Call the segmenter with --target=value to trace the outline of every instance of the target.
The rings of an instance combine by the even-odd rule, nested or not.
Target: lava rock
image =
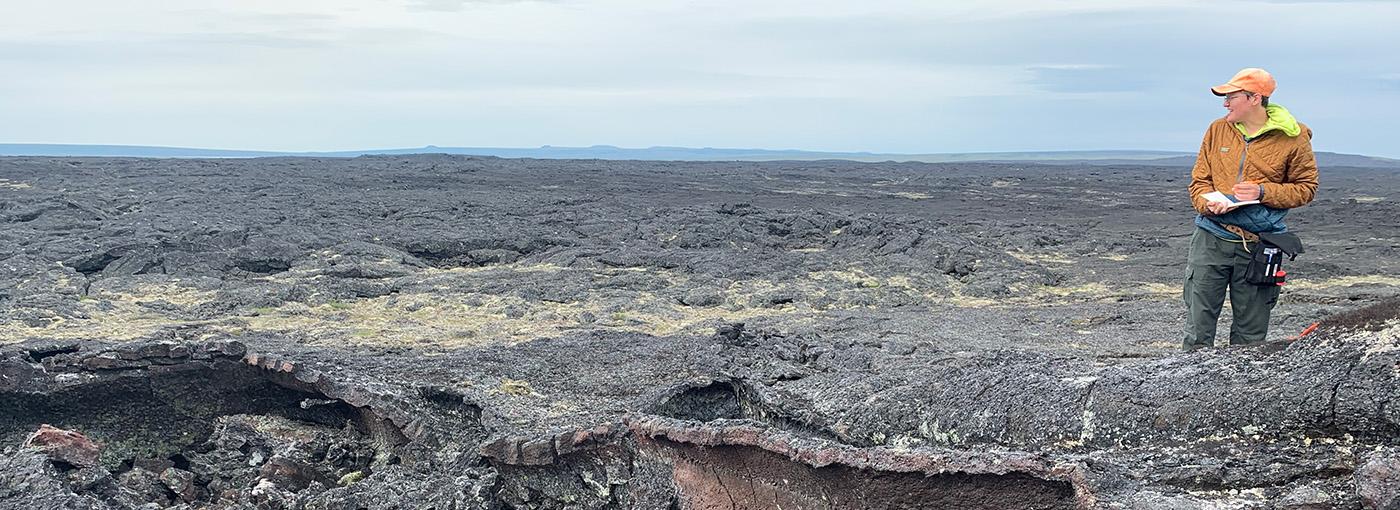
[[[134,468],[118,476],[118,483],[124,497],[132,501],[146,503],[154,503],[161,507],[167,506],[172,502],[167,488],[158,475],[142,468]]]
[[[50,459],[63,462],[80,467],[92,467],[97,465],[101,450],[100,446],[79,432],[61,429],[44,424],[25,441],[25,446],[37,448],[43,451]]]
[[[274,456],[260,467],[259,474],[266,480],[270,481],[281,489],[293,492],[304,490],[314,482],[319,482],[325,485],[334,485],[334,483],[312,466],[306,463],[284,457]]]
[[[1375,455],[1355,472],[1354,476],[1357,487],[1357,492],[1366,508],[1382,510],[1400,510],[1400,450],[1389,450]]]
[[[198,498],[199,494],[198,488],[195,484],[195,473],[172,467],[164,470],[159,476],[159,480],[177,496],[181,500],[185,502],[193,502]]]
[[[106,497],[114,496],[117,489],[116,480],[107,469],[99,466],[78,469],[68,473],[68,481],[71,487],[76,491],[90,493]]]
[[[709,288],[699,288],[687,292],[681,299],[681,303],[688,306],[701,307],[715,306],[721,304],[724,300],[723,296],[717,289]]]

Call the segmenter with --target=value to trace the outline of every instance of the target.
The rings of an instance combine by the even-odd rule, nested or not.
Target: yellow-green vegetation
[[[878,309],[891,300],[963,307],[1020,307],[1121,299],[1172,299],[1180,290],[1175,282],[1080,283],[1060,286],[1014,285],[1009,295],[992,298],[968,295],[959,280],[937,272],[886,275],[857,265],[813,272],[782,282],[764,279],[738,280],[716,289],[719,306],[690,306],[677,302],[674,292],[631,291],[601,288],[587,292],[571,302],[529,301],[515,296],[448,291],[463,288],[462,279],[486,277],[497,278],[565,271],[561,267],[545,265],[507,265],[488,268],[424,269],[417,284],[426,292],[359,299],[337,300],[314,306],[299,302],[252,308],[224,317],[200,322],[207,334],[286,334],[307,343],[324,345],[377,344],[454,347],[511,343],[564,335],[580,329],[602,329],[658,335],[709,334],[718,322],[746,322],[763,316],[789,321],[842,309]],[[216,293],[183,286],[178,280],[122,287],[120,292],[93,287],[91,294],[77,299],[89,319],[53,319],[48,326],[33,328],[16,321],[0,326],[0,342],[17,341],[40,335],[52,338],[101,338],[119,341],[144,337],[164,328],[189,323],[138,303],[163,302],[186,310],[214,300]],[[625,274],[644,273],[674,289],[695,287],[686,274],[664,270],[628,268],[595,270],[593,278],[601,280]],[[1400,285],[1400,279],[1389,277],[1350,277],[1322,283],[1301,283],[1303,289],[1362,283]],[[766,305],[763,297],[776,293],[793,293],[801,297],[790,303]],[[270,279],[291,283],[308,276],[289,272]]]
[[[1042,263],[1067,264],[1075,264],[1077,261],[1069,255],[1061,253],[1030,253],[1019,251],[1006,251],[1007,254],[1023,262],[1035,264]]]
[[[929,304],[943,304],[973,308],[1042,306],[1067,302],[1114,300],[1127,296],[1168,297],[1180,291],[1178,287],[1163,283],[1124,282],[1121,286],[1110,287],[1104,283],[1091,282],[1074,285],[1051,286],[1023,284],[1012,284],[1010,296],[986,297],[968,295],[963,284],[954,278],[935,273],[912,275],[903,274],[887,276],[873,275],[859,268],[808,273],[808,278],[815,281],[839,281],[865,292],[898,293],[918,298]]]
[[[0,178],[0,188],[19,189],[29,189],[32,187],[30,184],[23,182]]]
[[[282,306],[277,312],[242,318],[247,331],[295,332],[315,343],[371,340],[376,343],[434,345],[446,347],[520,342],[542,337],[558,336],[583,327],[632,331],[664,336],[682,331],[707,332],[715,320],[743,320],[763,311],[748,309],[732,312],[719,308],[691,308],[654,294],[642,292],[629,302],[630,309],[607,312],[601,298],[590,298],[572,303],[528,302],[518,297],[474,294],[454,295],[418,294],[362,299],[346,303],[341,307],[307,307],[294,303]],[[594,324],[582,324],[578,318],[586,312],[600,318]],[[515,314],[507,314],[508,309],[520,310]]]
[[[528,381],[506,378],[502,378],[496,390],[498,393],[515,396],[523,396],[536,394]]]
[[[1111,292],[1109,288],[1102,283],[1096,282],[1092,282],[1073,286],[1043,286],[1037,290],[1041,293],[1049,296],[1064,297],[1095,298],[1109,296]]]
[[[807,273],[807,278],[816,282],[823,282],[834,281],[843,282],[854,288],[873,289],[888,287],[917,294],[922,294],[910,277],[906,275],[882,276],[872,275],[859,268],[849,268],[845,270],[830,270]],[[940,274],[937,278],[944,279]]]
[[[1349,287],[1359,285],[1400,286],[1400,277],[1377,275],[1366,275],[1362,276],[1350,276],[1321,280],[1312,279],[1305,276],[1291,279],[1288,284],[1290,290],[1314,290]]]
[[[36,336],[64,339],[73,338],[100,338],[105,340],[122,341],[140,338],[167,326],[190,322],[173,320],[156,311],[143,307],[138,303],[162,301],[183,308],[195,306],[212,300],[216,293],[183,286],[176,282],[145,284],[126,288],[119,292],[105,291],[95,287],[89,294],[76,298],[89,319],[67,319],[54,316],[46,327],[35,328],[16,322],[0,325],[0,342],[19,341]]]
[[[89,298],[110,300],[114,302],[139,302],[162,301],[175,305],[185,307],[200,305],[209,302],[215,297],[216,293],[212,291],[203,291],[184,285],[177,281],[169,281],[156,283],[146,283],[117,291],[110,291],[99,289],[95,287],[88,294]]]
[[[346,474],[337,481],[337,485],[342,486],[349,486],[362,480],[365,476],[364,472],[360,471],[355,471]]]
[[[815,189],[793,190],[783,189],[766,190],[773,193],[784,194],[807,195],[820,195],[829,196],[848,197],[853,196],[850,192],[842,191]]]
[[[956,283],[951,285],[953,295],[941,301],[961,307],[1010,307],[1047,306],[1072,302],[1109,302],[1129,299],[1174,300],[1180,295],[1180,283],[1145,282],[1123,281],[1111,285],[1103,282],[1087,282],[1056,286],[1017,284],[1010,285],[1011,296],[989,298],[968,296],[963,293],[960,285]]]
[[[1150,294],[1169,296],[1179,296],[1182,291],[1182,285],[1180,282],[1172,284],[1168,284],[1152,282],[1152,283],[1142,283],[1139,288],[1145,293]]]
[[[917,192],[893,192],[888,195],[915,200],[920,200],[932,198],[929,194]]]

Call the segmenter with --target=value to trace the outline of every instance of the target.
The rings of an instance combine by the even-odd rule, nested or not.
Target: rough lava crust
[[[1295,264],[1267,344],[1180,353],[1179,271],[1191,219],[1179,169],[976,164],[716,163],[549,161],[425,156],[336,159],[173,160],[0,157],[0,493],[0,508],[631,508],[1400,508],[1400,289],[1395,262],[1396,192],[1371,186],[1386,170],[1329,169],[1318,202],[1289,217],[1310,248]],[[1112,182],[1133,181],[1136,197],[1113,196]]]

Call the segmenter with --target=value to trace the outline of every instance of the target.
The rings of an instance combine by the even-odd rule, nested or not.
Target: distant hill
[[[241,158],[286,155],[282,153],[256,151],[211,149],[147,146],[105,145],[55,144],[0,144],[0,156],[47,156],[70,157],[141,157],[164,158]]]
[[[566,147],[544,146],[536,148],[430,147],[321,152],[290,152],[114,145],[40,144],[0,144],[0,156],[117,157],[184,158],[313,157],[354,157],[368,155],[444,154],[486,156],[509,158],[634,160],[721,161],[759,161],[836,159],[868,162],[891,161],[940,162],[1006,162],[1109,165],[1140,164],[1171,166],[1190,166],[1194,163],[1195,153],[1172,151],[1122,150],[952,153],[912,154],[755,149],[669,147],[626,148],[604,145],[585,147]],[[1317,152],[1320,165],[1400,169],[1400,160],[1360,155],[1325,152]]]

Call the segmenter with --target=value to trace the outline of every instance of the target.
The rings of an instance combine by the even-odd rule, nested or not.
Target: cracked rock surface
[[[540,161],[426,156],[345,159],[166,160],[0,157],[0,176],[26,186],[0,186],[0,474],[0,508],[930,508],[1396,508],[1400,439],[1400,281],[1395,278],[1396,193],[1371,186],[1384,170],[1336,169],[1313,204],[1288,217],[1310,250],[1293,265],[1267,344],[1179,353],[1179,281],[1190,224],[1182,169],[1143,167],[1076,168],[1023,165]],[[1111,181],[1141,187],[1134,203],[1105,208]],[[1316,321],[1315,333],[1291,338]]]

